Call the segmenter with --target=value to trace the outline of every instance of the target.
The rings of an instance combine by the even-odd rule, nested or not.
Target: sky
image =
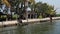
[[[36,0],[36,2],[41,2],[46,3],[55,7],[53,8],[58,10],[56,10],[57,15],[58,14],[60,14],[60,0]]]

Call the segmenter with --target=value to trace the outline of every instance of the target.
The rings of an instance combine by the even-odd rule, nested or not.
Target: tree
[[[50,5],[49,5],[46,3],[38,2],[37,4],[36,2],[36,6],[35,4],[36,8],[35,6],[37,14],[40,15],[41,13],[42,17],[44,17],[48,15],[54,15],[55,14],[54,7]]]
[[[35,9],[38,15],[38,18],[41,14],[42,16],[43,17],[50,17],[50,21],[52,22],[52,16],[55,16],[56,14],[55,9],[54,11],[54,6],[49,5],[46,3],[38,2],[38,4],[37,2],[35,6],[37,6],[35,8],[37,9]]]
[[[35,4],[35,0],[28,0],[32,3]]]
[[[1,2],[0,0],[0,4],[1,6]]]
[[[0,1],[0,9],[2,4],[1,0]]]

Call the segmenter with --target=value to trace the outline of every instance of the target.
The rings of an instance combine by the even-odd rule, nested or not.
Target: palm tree
[[[35,0],[28,0],[32,3],[35,4]]]

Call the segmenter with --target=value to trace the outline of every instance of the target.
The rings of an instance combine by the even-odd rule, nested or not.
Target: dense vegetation
[[[60,17],[60,14],[56,14],[57,17]]]
[[[32,10],[34,8],[35,13],[37,13],[38,17],[38,18],[42,18],[49,17],[49,15],[53,16],[53,18],[56,14],[55,9],[54,11],[54,6],[48,5],[50,4],[40,2],[36,3],[35,2],[34,0],[30,0],[29,3],[30,6],[29,6]],[[19,15],[24,13],[25,6],[24,8],[23,5],[24,3],[25,5],[24,0],[8,0],[9,4],[10,2],[11,8],[11,13],[10,17],[11,15],[12,19],[17,19],[19,17],[15,17],[18,15],[21,16]],[[19,7],[19,6],[21,2],[21,7]],[[8,16],[3,17],[5,16],[2,17],[7,18]],[[1,1],[0,0],[0,5],[1,5]],[[14,11],[14,15],[12,14]],[[1,15],[0,17],[2,18]],[[7,14],[9,15],[8,13]],[[1,6],[0,6],[0,7],[1,7]]]
[[[49,15],[54,16],[56,15],[56,13],[54,9],[54,6],[49,5],[46,3],[38,2],[37,4],[36,2],[35,8],[35,12],[36,10],[37,14],[42,16],[43,17],[49,17]]]

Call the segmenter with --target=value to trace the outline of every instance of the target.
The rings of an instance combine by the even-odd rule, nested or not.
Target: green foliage
[[[20,16],[16,14],[14,15],[12,15],[12,19],[14,19],[14,20],[18,18]],[[5,15],[2,15],[1,14],[0,19],[4,19],[9,18]]]
[[[41,12],[42,18],[44,15],[42,14],[46,14],[47,16],[47,14],[51,15],[55,15],[56,13],[54,9],[54,6],[49,5],[46,3],[39,2],[35,4],[35,11],[39,16]]]
[[[1,15],[0,18],[2,19],[6,19],[8,17],[5,15]]]
[[[43,17],[41,16],[37,17],[41,19]]]
[[[16,14],[11,17],[14,19],[16,19],[20,16]]]
[[[35,0],[28,0],[32,3],[35,4]]]
[[[57,17],[60,17],[60,14],[56,14]]]
[[[8,1],[12,7],[16,6],[19,2],[21,0],[8,0]]]
[[[1,4],[1,0],[0,0],[0,4]]]
[[[35,4],[35,0],[31,0],[28,2],[34,3],[30,5],[32,6],[30,6],[32,9],[32,11],[34,7],[35,10],[33,10],[37,13],[39,18],[43,18],[41,17],[45,16],[49,14],[50,15],[55,15],[56,13],[54,9],[54,6],[49,5],[46,3],[39,2]],[[20,9],[19,9],[19,5],[20,3],[24,4],[24,0],[8,0],[8,1],[11,5],[11,10],[12,10],[19,13],[20,10],[21,15],[22,13],[22,9],[26,9],[24,8],[22,8],[23,4]],[[19,16],[15,14],[16,15],[14,15],[11,17],[15,19],[18,18],[19,17]],[[3,17],[2,15],[1,18],[6,18],[6,16]],[[1,0],[0,2],[1,4]],[[16,7],[16,8],[15,9],[15,7]],[[45,15],[44,16],[44,14],[45,14]],[[18,16],[18,17],[17,17],[17,16]]]

